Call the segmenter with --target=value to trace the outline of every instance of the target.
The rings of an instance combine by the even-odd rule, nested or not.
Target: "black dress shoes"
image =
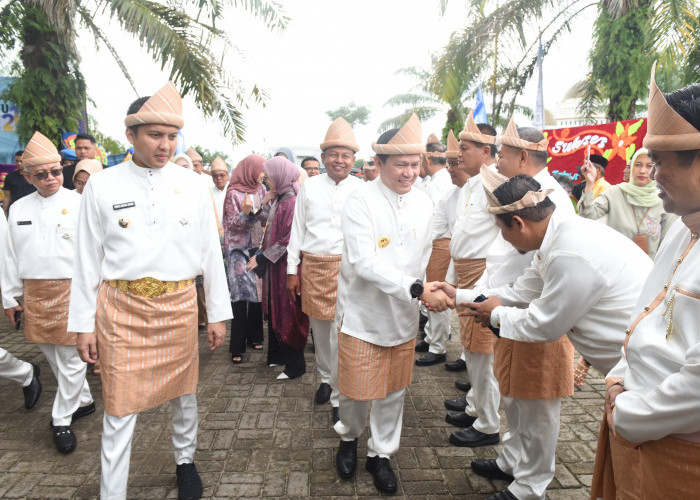
[[[63,454],[70,454],[75,450],[77,443],[76,438],[69,426],[54,426],[52,423],[52,430],[55,444],[58,451]]]
[[[470,382],[467,382],[463,380],[456,380],[455,383],[455,387],[459,390],[464,392],[468,392],[470,390],[472,386]]]
[[[428,352],[420,358],[415,361],[416,366],[430,366],[441,363],[445,362],[446,358],[446,354],[439,354]]]
[[[40,379],[40,367],[32,362],[33,370],[33,377],[29,385],[23,388],[24,397],[25,401],[25,409],[32,409],[37,403],[41,394],[42,390]]]
[[[463,412],[448,413],[445,418],[446,422],[457,427],[464,428],[471,427],[476,420],[476,418],[469,415],[462,411]]]
[[[315,395],[315,403],[321,405],[319,404],[324,404],[329,401],[331,394],[332,390],[330,385],[326,383],[321,383]]]
[[[201,498],[203,494],[203,485],[199,474],[194,463],[188,463],[177,465],[176,473],[178,488],[178,498],[181,500],[197,500]]]
[[[339,408],[337,407],[333,407],[332,410],[333,425],[334,425],[340,420],[339,413]]]
[[[466,395],[453,399],[445,400],[444,404],[446,409],[456,412],[464,412],[467,405],[466,399]]]
[[[495,445],[500,442],[500,437],[499,433],[487,434],[481,432],[471,427],[452,432],[449,441],[450,443],[456,446],[465,447],[477,447]]]
[[[72,416],[71,424],[80,419],[94,413],[96,408],[95,403],[93,402],[89,404],[81,407],[76,410]]]
[[[466,362],[460,358],[454,361],[450,362],[446,362],[445,365],[446,370],[455,372],[464,371],[466,370]]]
[[[503,471],[499,468],[495,459],[476,459],[471,462],[471,468],[473,472],[482,477],[490,479],[497,479],[511,482],[515,479],[513,476]]]
[[[424,340],[420,340],[422,341],[416,343],[415,347],[415,351],[418,352],[428,352],[429,348],[429,344]]]
[[[357,438],[352,441],[345,441],[341,440],[336,456],[336,468],[339,475],[342,479],[351,479],[355,474],[357,463]]]
[[[370,472],[373,475],[375,487],[380,491],[386,493],[394,493],[397,489],[397,480],[396,476],[391,468],[389,458],[376,456],[374,457],[367,457],[366,466],[366,470]]]
[[[516,496],[513,494],[507,489],[505,489],[487,497],[483,500],[518,500]]]

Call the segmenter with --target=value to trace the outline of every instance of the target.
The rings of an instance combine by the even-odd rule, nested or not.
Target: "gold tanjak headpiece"
[[[547,198],[548,195],[554,191],[553,189],[534,191],[529,191],[519,200],[507,205],[502,205],[493,193],[498,187],[510,179],[500,174],[496,170],[485,165],[482,165],[480,172],[481,173],[482,185],[485,191],[489,205],[488,210],[490,214],[500,214],[511,213],[525,208],[534,207]]]
[[[464,140],[484,144],[496,144],[496,136],[485,134],[480,131],[473,117],[473,111],[468,111],[467,121],[464,130],[459,135],[459,140]]]
[[[125,120],[125,125],[128,127],[149,124],[159,124],[173,126],[181,130],[184,125],[184,121],[182,117],[182,98],[171,81],[167,84],[148,99],[136,113],[128,115]]]
[[[503,145],[507,145],[515,148],[533,151],[542,151],[546,153],[549,142],[547,137],[536,143],[531,142],[521,139],[517,131],[517,128],[512,117],[504,133],[499,138],[499,144]]]
[[[210,172],[213,173],[218,170],[224,171],[224,172],[228,173],[229,171],[227,166],[223,159],[217,156],[212,162],[210,168]]]
[[[192,149],[191,147],[186,150],[185,154],[193,161],[203,161],[203,157],[193,148]]]
[[[390,155],[425,154],[425,147],[421,142],[422,134],[420,121],[415,112],[406,123],[401,128],[387,144],[378,144],[375,142],[371,143],[373,151],[378,154]]]
[[[25,168],[40,165],[61,162],[61,157],[56,147],[49,139],[39,132],[37,130],[31,138],[26,147],[22,156],[23,165]]]
[[[647,128],[647,133],[643,140],[643,145],[646,149],[664,151],[683,151],[700,149],[700,132],[675,111],[668,103],[655,82],[655,75],[656,63],[654,63],[651,75]]]
[[[450,129],[448,133],[447,142],[447,150],[445,154],[446,158],[457,158],[459,151],[459,146],[458,141],[453,131]]]
[[[351,125],[343,118],[338,116],[331,124],[328,129],[323,143],[320,144],[320,149],[323,151],[328,148],[333,147],[345,147],[357,153],[360,149],[357,143]]]

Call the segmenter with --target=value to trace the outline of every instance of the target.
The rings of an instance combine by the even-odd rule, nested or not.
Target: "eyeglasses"
[[[52,177],[56,178],[63,175],[62,168],[55,168],[57,169],[52,169],[47,171],[43,171],[35,174],[31,173],[30,175],[40,180],[46,180],[48,177],[50,173]]]
[[[219,174],[212,174],[212,177],[215,178],[223,178],[227,176],[229,174],[221,173]]]

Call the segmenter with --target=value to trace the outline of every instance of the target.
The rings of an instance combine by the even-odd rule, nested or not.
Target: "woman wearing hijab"
[[[630,162],[629,181],[613,186],[593,200],[592,193],[584,193],[579,204],[579,215],[592,219],[599,219],[607,214],[607,224],[611,227],[634,241],[653,259],[664,236],[677,217],[664,211],[657,193],[656,182],[650,179],[652,164],[648,151],[642,148],[635,153]]]
[[[74,173],[72,178],[75,189],[78,194],[82,194],[84,188],[90,176],[99,171],[104,170],[101,161],[94,159],[85,159],[80,161],[76,164]]]
[[[188,155],[184,154],[178,154],[173,157],[172,162],[184,168],[191,170],[193,170],[193,164],[191,159]]]
[[[231,359],[234,364],[242,362],[242,356],[246,350],[246,343],[256,350],[261,350],[263,342],[263,330],[260,280],[253,273],[246,270],[246,264],[255,253],[260,244],[262,236],[261,222],[267,213],[261,209],[267,204],[266,190],[262,183],[264,175],[263,168],[264,158],[257,155],[251,155],[242,160],[233,172],[225,198],[223,215],[224,241],[223,247],[227,268],[228,281],[234,318],[231,323],[230,346]]]
[[[306,370],[303,352],[307,340],[309,323],[308,316],[301,311],[301,301],[298,296],[293,302],[286,290],[287,256],[287,246],[289,242],[298,187],[299,169],[284,157],[276,157],[264,163],[265,171],[272,190],[277,193],[269,212],[266,229],[262,247],[250,261],[248,265],[249,271],[261,265],[265,270],[263,289],[265,299],[264,304],[268,322],[269,339],[268,356],[268,364],[273,365],[285,364],[285,369],[277,379],[291,379],[299,377],[304,374]]]

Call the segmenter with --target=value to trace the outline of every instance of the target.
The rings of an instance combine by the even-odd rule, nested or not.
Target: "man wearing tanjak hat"
[[[348,479],[354,477],[357,461],[357,441],[366,424],[368,408],[371,436],[368,441],[366,469],[373,475],[375,485],[381,492],[394,492],[397,488],[397,480],[390,466],[389,457],[399,449],[405,391],[411,380],[416,331],[418,326],[419,297],[441,311],[449,305],[443,292],[431,292],[432,284],[422,285],[432,242],[431,220],[432,210],[430,199],[422,192],[413,187],[420,169],[420,156],[425,150],[421,140],[420,122],[415,113],[402,128],[387,131],[372,145],[380,175],[379,180],[367,184],[347,201],[343,212],[342,227],[344,240],[336,317],[338,324],[338,381],[340,392],[340,421],[334,426],[341,439],[336,458],[336,467],[341,478]]]
[[[643,144],[650,152],[654,165],[651,178],[656,181],[665,211],[680,216],[663,241],[648,279],[643,286],[629,322],[622,358],[606,377],[606,417],[600,434],[591,497],[611,499],[637,494],[636,498],[697,498],[700,487],[700,411],[698,359],[700,348],[700,249],[697,244],[700,228],[700,83],[664,95],[656,85],[652,69],[649,101],[648,130]]]
[[[499,233],[488,210],[487,200],[481,182],[480,167],[487,164],[492,170],[496,153],[496,131],[488,124],[476,124],[470,111],[465,128],[459,135],[459,168],[470,176],[463,188],[458,200],[457,219],[450,243],[451,267],[447,274],[447,281],[458,284],[460,288],[472,288],[481,277],[485,269],[488,249]],[[475,323],[471,317],[459,312],[461,340],[472,390],[465,396],[444,402],[448,409],[466,411],[457,424],[464,428],[450,435],[450,442],[455,445],[471,447],[498,444],[499,438],[500,418],[498,412],[500,397],[496,380],[493,374],[493,336],[489,329]]]
[[[122,499],[126,497],[132,437],[138,413],[170,401],[173,413],[173,442],[180,498],[200,498],[202,493],[202,484],[194,464],[197,428],[197,408],[196,393],[198,374],[197,308],[194,276],[202,273],[207,296],[209,344],[213,350],[221,346],[225,333],[225,323],[232,315],[211,196],[193,172],[169,162],[176,146],[178,130],[183,126],[181,98],[170,82],[152,96],[138,99],[129,107],[125,121],[127,138],[134,148],[132,160],[93,175],[84,192],[78,227],[77,257],[82,265],[76,268],[70,308],[69,329],[78,333],[78,349],[84,361],[101,363],[105,412],[103,422],[101,462],[101,497]]]
[[[333,409],[333,420],[337,422],[338,389],[333,376],[337,367],[337,329],[334,325],[338,280],[343,240],[341,229],[341,215],[346,201],[356,190],[364,185],[360,179],[349,175],[355,160],[355,153],[359,150],[351,126],[341,116],[332,122],[320,147],[322,151],[321,159],[326,169],[326,173],[308,179],[298,192],[288,249],[287,276],[287,290],[294,300],[301,293],[302,309],[308,316],[313,333],[316,363],[322,380],[314,398],[317,404],[325,404],[330,398]],[[298,280],[299,270],[303,281]]]
[[[35,132],[24,151],[23,158],[26,178],[37,190],[14,203],[8,221],[9,228],[4,255],[1,289],[5,315],[15,325],[17,312],[24,312],[24,329],[28,340],[37,344],[45,356],[57,379],[58,387],[52,410],[51,426],[56,447],[60,453],[70,453],[76,449],[76,439],[70,427],[72,421],[95,412],[95,406],[85,376],[87,367],[75,351],[76,337],[67,329],[69,303],[71,296],[71,279],[74,275],[74,257],[76,241],[76,228],[80,204],[80,195],[62,187],[63,180],[59,154],[53,143],[39,132]],[[19,304],[17,299],[24,294],[23,306]]]
[[[451,311],[446,310],[439,313],[427,310],[428,321],[425,327],[425,339],[416,345],[416,351],[421,352],[429,351],[416,361],[417,366],[428,366],[444,362],[446,358],[446,344],[449,336]],[[427,192],[433,204],[433,213],[437,210],[441,201],[454,187],[449,173],[446,168],[447,160],[445,155],[446,147],[439,140],[435,134],[431,134],[428,139],[424,159],[426,170],[431,179]],[[432,250],[426,273],[426,281],[444,281],[450,262],[449,244],[451,232],[444,225],[438,230],[433,229],[433,239]]]
[[[524,342],[554,342],[566,334],[577,349],[597,369],[606,374],[618,360],[623,337],[622,331],[634,301],[634,297],[651,265],[650,259],[633,243],[618,232],[589,220],[561,213],[549,197],[551,189],[541,190],[541,185],[528,175],[518,174],[488,193],[490,207],[503,238],[521,253],[536,251],[530,267],[512,284],[479,289],[478,293],[489,298],[479,303],[473,302],[475,292],[458,290],[455,297],[447,291],[459,305],[466,306],[482,324],[497,328],[501,338]],[[542,359],[535,350],[529,360],[512,358],[510,364],[494,365],[503,392],[509,391],[519,397],[504,398],[511,433],[497,461],[475,460],[472,465],[474,471],[489,478],[514,479],[507,489],[488,498],[493,500],[516,499],[544,499],[546,486],[553,477],[556,441],[558,429],[559,392],[570,391],[572,358],[562,353],[552,359]],[[537,370],[550,370],[565,375],[562,388],[544,389],[532,388],[529,395],[524,380],[530,377],[540,380]],[[511,355],[525,352],[521,345],[505,343],[496,348],[510,350]],[[484,179],[484,185],[496,186],[499,181]],[[543,434],[545,438],[534,438],[532,433]]]
[[[229,170],[224,160],[217,156],[212,162],[210,169],[212,177],[213,183],[210,189],[213,197],[216,208],[218,220],[219,222],[223,221],[223,208],[229,180]]]

